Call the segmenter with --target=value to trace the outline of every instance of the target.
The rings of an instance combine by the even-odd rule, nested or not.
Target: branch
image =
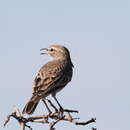
[[[34,130],[27,124],[30,122],[35,123],[48,124],[49,128],[49,130],[55,130],[54,126],[60,122],[62,121],[66,121],[72,123],[76,125],[80,125],[84,126],[89,124],[92,123],[96,122],[96,120],[97,119],[93,118],[89,120],[84,122],[81,122],[77,121],[81,118],[73,118],[71,114],[72,113],[79,113],[77,112],[79,111],[66,109],[60,110],[59,111],[49,99],[48,101],[53,109],[56,111],[54,112],[52,112],[46,115],[31,117],[25,118],[21,113],[19,109],[15,107],[15,112],[13,112],[9,115],[7,117],[6,121],[4,122],[4,126],[6,126],[9,122],[11,118],[12,117],[17,120],[20,126],[20,130],[25,130],[27,128],[31,130]],[[94,128],[94,129],[92,128],[93,130],[97,130]]]

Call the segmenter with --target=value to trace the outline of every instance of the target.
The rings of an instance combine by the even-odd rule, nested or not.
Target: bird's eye
[[[55,50],[53,49],[52,47],[50,50],[51,52]]]

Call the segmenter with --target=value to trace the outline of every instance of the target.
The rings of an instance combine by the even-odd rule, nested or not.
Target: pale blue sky
[[[81,120],[88,120],[92,117],[96,117],[98,123],[87,126],[75,126],[71,124],[62,122],[56,126],[57,130],[91,130],[91,127],[97,127],[98,130],[117,130],[130,129],[129,116],[130,118],[130,38],[130,2],[127,0],[111,0],[107,1],[101,0],[95,0],[91,1],[85,0],[66,0],[62,1],[58,0],[47,0],[49,1],[41,0],[21,0],[23,1],[15,0],[0,0],[0,60],[1,58],[0,67],[1,90],[0,93],[0,124],[2,124],[5,118],[13,109],[13,105],[17,105],[22,110],[29,97],[31,96],[32,82],[39,68],[49,60],[47,57],[40,56],[39,50],[43,47],[47,47],[52,44],[61,44],[67,46],[71,53],[72,60],[75,66],[73,78],[72,82],[61,92],[57,96],[63,106],[67,108],[78,109],[80,112],[79,117],[80,115]],[[11,121],[6,128],[0,128],[3,130],[18,130],[18,126],[15,121]],[[41,113],[45,113],[45,110],[41,102],[34,115],[37,115]],[[33,127],[37,130],[47,129],[47,125],[33,124]]]

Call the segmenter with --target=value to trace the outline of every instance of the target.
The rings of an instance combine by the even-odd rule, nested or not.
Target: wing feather
[[[56,62],[52,61],[54,62],[50,62],[43,66],[38,73],[38,74],[35,79],[34,81],[33,94],[44,95],[44,93],[47,93],[45,92],[50,91],[51,88],[52,90],[52,86],[54,87],[57,82],[63,77],[64,73],[64,66],[66,65],[63,65],[58,62],[58,63],[55,61]]]

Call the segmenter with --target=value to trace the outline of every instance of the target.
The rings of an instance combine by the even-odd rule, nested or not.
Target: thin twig
[[[32,130],[31,126],[30,126],[26,123],[33,122],[31,123],[36,123],[49,124],[49,130],[55,130],[54,126],[61,121],[67,121],[76,125],[87,125],[96,121],[95,117],[94,119],[93,117],[91,120],[84,122],[80,122],[76,121],[80,119],[78,118],[73,118],[71,114],[71,113],[75,112],[73,113],[77,113],[79,111],[66,109],[64,111],[64,109],[61,111],[57,109],[54,105],[50,100],[50,102],[48,101],[54,109],[55,108],[56,108],[55,111],[56,109],[58,110],[57,111],[50,113],[46,115],[31,117],[26,118],[21,114],[20,110],[16,107],[15,108],[15,112],[14,112],[7,116],[7,118],[4,124],[4,126],[6,126],[10,120],[11,118],[12,117],[17,120],[20,126],[20,130],[25,130],[27,128],[31,130]],[[97,129],[92,129],[95,130]]]

